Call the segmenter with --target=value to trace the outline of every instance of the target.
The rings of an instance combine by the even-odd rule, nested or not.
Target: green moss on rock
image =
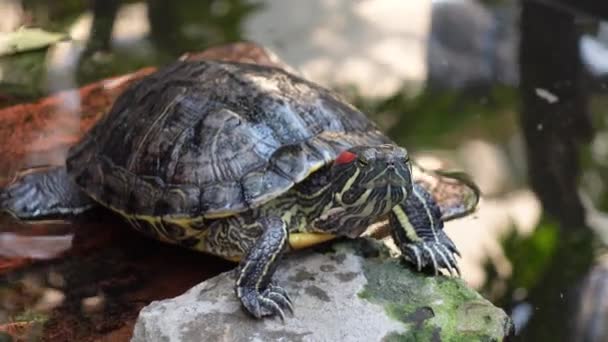
[[[511,332],[511,320],[502,310],[494,306],[475,291],[469,288],[461,279],[442,276],[430,276],[411,270],[399,260],[379,257],[364,259],[364,271],[368,282],[364,289],[359,293],[359,297],[383,306],[390,317],[403,323],[407,328],[407,333],[391,333],[385,337],[385,341],[500,341]]]

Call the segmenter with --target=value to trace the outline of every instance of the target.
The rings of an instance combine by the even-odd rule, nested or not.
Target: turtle
[[[285,253],[339,238],[357,238],[371,225],[383,221],[404,257],[420,270],[458,274],[458,249],[443,229],[444,221],[468,214],[476,204],[465,206],[457,200],[442,206],[422,183],[412,178],[417,168],[406,150],[383,133],[373,121],[335,92],[279,67],[231,61],[207,60],[180,60],[163,67],[130,86],[116,100],[107,114],[76,144],[70,148],[64,165],[21,172],[0,193],[0,205],[3,210],[22,220],[75,216],[95,207],[105,207],[125,218],[133,228],[152,238],[225,258],[239,263],[236,269],[235,293],[245,310],[255,318],[278,316],[283,320],[288,310],[293,312],[293,303],[286,290],[273,280],[273,274]]]

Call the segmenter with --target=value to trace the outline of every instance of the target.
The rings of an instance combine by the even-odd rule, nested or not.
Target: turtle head
[[[336,159],[332,167],[333,182],[336,190],[335,200],[343,207],[350,207],[354,210],[379,215],[386,213],[394,206],[405,199],[412,191],[412,169],[407,151],[403,148],[393,145],[382,145],[378,146],[356,146],[342,152]]]

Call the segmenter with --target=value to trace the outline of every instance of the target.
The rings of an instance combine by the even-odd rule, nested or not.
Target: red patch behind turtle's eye
[[[349,151],[345,151],[338,155],[338,156],[335,161],[336,164],[346,164],[350,163],[356,159],[357,157],[357,155],[356,154]]]

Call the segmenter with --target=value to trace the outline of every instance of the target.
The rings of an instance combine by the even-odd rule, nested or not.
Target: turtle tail
[[[70,178],[65,167],[58,166],[30,169],[20,172],[10,184],[0,191],[0,209],[1,209],[20,219],[31,220],[72,215],[77,215],[91,208],[95,205],[94,201],[82,191]]]

